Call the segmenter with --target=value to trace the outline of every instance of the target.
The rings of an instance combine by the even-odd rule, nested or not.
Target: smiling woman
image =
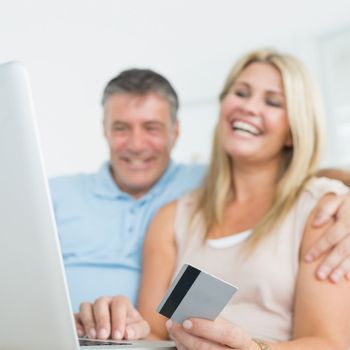
[[[350,341],[346,327],[350,322],[349,313],[340,311],[350,307],[348,295],[350,286],[344,283],[335,287],[329,284],[320,284],[314,277],[315,264],[307,265],[301,259],[302,254],[323,231],[313,229],[310,223],[318,204],[329,201],[330,193],[344,193],[348,190],[340,183],[313,177],[322,146],[322,109],[318,95],[303,65],[294,57],[269,50],[259,50],[245,56],[235,64],[220,95],[221,107],[207,176],[201,188],[162,209],[151,225],[145,241],[143,275],[139,299],[139,310],[151,326],[152,333],[160,337],[167,337],[164,319],[154,313],[154,309],[169,285],[173,275],[185,263],[189,263],[241,287],[222,314],[226,321],[209,321],[195,318],[181,326],[168,324],[168,330],[180,348],[188,349],[214,346],[248,350],[261,348],[309,350],[320,349],[343,349]],[[214,248],[210,242],[245,232],[250,232],[246,239],[237,244]],[[252,338],[265,339],[254,342]]]
[[[282,156],[280,149],[287,145],[292,146],[289,125],[286,113],[283,90],[283,84],[279,71],[274,67],[265,63],[255,63],[250,65],[240,74],[238,79],[234,83],[228,94],[224,97],[221,104],[220,123],[220,133],[223,139],[223,146],[225,151],[233,156],[235,160],[235,167],[239,166],[240,159],[247,160],[268,162],[272,158]]]

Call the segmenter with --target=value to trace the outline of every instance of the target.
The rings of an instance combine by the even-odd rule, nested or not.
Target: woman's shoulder
[[[338,180],[332,179],[325,177],[313,177],[307,183],[303,192],[304,196],[307,196],[315,200],[318,200],[327,194],[332,193],[339,195],[347,194],[349,192],[349,188],[342,182]]]
[[[301,231],[305,226],[307,221],[312,213],[324,200],[328,200],[329,195],[341,195],[349,193],[349,188],[342,183],[342,182],[324,177],[312,177],[306,184],[297,199],[294,205],[289,214],[288,218],[293,222],[298,225]]]

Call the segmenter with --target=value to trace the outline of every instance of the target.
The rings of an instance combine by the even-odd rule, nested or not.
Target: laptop
[[[10,62],[0,66],[0,350],[67,350],[90,349],[128,349],[132,348],[145,349],[175,349],[173,341],[122,341],[118,342],[108,341],[103,342],[85,340],[79,345],[70,303],[59,243],[39,141],[33,105],[26,71],[20,63]]]

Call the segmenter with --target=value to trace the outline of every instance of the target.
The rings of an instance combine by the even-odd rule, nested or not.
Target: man
[[[104,164],[97,174],[87,174],[57,178],[50,181],[51,189],[73,309],[77,311],[81,302],[94,300],[104,295],[126,295],[135,305],[139,283],[143,237],[152,218],[160,207],[198,186],[203,176],[204,168],[200,166],[187,166],[176,164],[170,160],[170,154],[178,136],[179,128],[177,117],[178,99],[175,90],[164,77],[150,70],[132,69],[123,72],[108,83],[103,93],[102,104],[104,111],[103,125],[104,133],[110,152],[110,161]],[[326,272],[320,277],[327,278],[332,273],[339,273],[338,280],[345,272],[350,271],[349,260],[345,258],[350,254],[349,237],[350,229],[345,227],[346,213],[350,213],[350,199],[338,198],[333,202],[333,207],[324,208],[324,214],[320,213],[319,221],[320,225],[337,211],[337,223],[324,239],[317,243],[310,252],[310,260],[339,242],[337,247],[320,270]]]
[[[132,69],[125,71],[109,82],[104,91],[102,101],[104,112],[103,124],[104,134],[110,150],[110,161],[104,164],[98,173],[56,178],[50,183],[61,245],[71,298],[74,310],[78,310],[81,302],[88,300],[93,300],[102,295],[124,294],[135,303],[139,283],[141,251],[144,234],[150,221],[159,208],[178,197],[185,192],[194,189],[200,183],[204,170],[203,166],[187,166],[175,164],[169,157],[178,136],[179,128],[177,117],[178,103],[177,94],[167,80],[159,74],[149,70]]]

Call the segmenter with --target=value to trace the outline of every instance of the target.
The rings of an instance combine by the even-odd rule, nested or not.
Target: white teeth
[[[242,131],[247,132],[254,135],[258,135],[261,133],[257,128],[250,124],[240,120],[237,120],[232,123],[232,127],[234,130],[238,130]]]
[[[144,160],[138,159],[130,159],[130,163],[133,165],[140,165],[144,164]]]

